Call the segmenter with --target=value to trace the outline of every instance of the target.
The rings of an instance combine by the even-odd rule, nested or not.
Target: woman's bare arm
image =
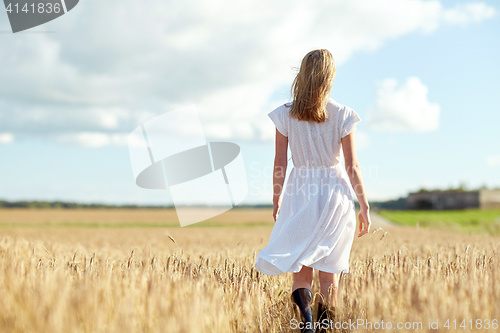
[[[350,134],[346,136],[341,140],[345,163],[345,167],[352,186],[360,204],[360,211],[358,215],[359,221],[359,231],[358,238],[368,233],[371,223],[369,215],[369,204],[366,195],[361,169],[356,155],[354,137],[354,129]]]
[[[284,136],[276,129],[276,148],[274,164],[273,181],[273,207],[274,205],[273,215],[275,222],[277,217],[281,203],[282,193],[284,182],[286,174],[287,164],[287,160],[288,138]]]

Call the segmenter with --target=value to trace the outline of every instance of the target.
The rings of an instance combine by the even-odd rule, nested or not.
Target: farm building
[[[500,190],[495,190],[482,189],[474,191],[460,191],[456,190],[442,191],[422,191],[408,194],[407,205],[408,209],[433,209],[437,210],[450,209],[480,208],[484,209],[495,208],[500,208]]]

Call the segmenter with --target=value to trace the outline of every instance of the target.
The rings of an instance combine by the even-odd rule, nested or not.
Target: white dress
[[[267,246],[258,253],[255,266],[260,272],[270,275],[277,275],[287,272],[299,272],[303,265],[319,270],[331,273],[349,273],[349,259],[356,226],[354,195],[346,173],[341,171],[341,139],[350,133],[361,119],[355,111],[330,99],[326,107],[328,117],[324,123],[297,120],[289,116],[290,104],[284,104],[268,114],[279,132],[288,138],[294,166],[283,189],[281,207]]]

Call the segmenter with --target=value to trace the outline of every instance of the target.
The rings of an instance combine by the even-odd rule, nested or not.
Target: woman
[[[260,272],[270,275],[278,275],[284,272],[293,272],[292,300],[300,309],[306,328],[327,324],[323,319],[334,320],[340,273],[349,273],[349,257],[356,227],[355,209],[352,191],[349,187],[348,180],[341,172],[340,159],[343,151],[348,178],[360,204],[358,238],[368,233],[370,228],[369,208],[359,163],[355,151],[354,136],[355,126],[361,119],[354,110],[331,99],[330,94],[336,72],[334,60],[329,50],[321,49],[309,52],[303,59],[298,73],[292,85],[293,103],[285,104],[270,112],[269,116],[276,126],[276,151],[273,180],[274,196],[273,200],[275,224],[268,244],[257,256],[255,266]],[[317,319],[318,324],[314,325],[310,303],[314,269],[319,270],[320,296]],[[292,154],[293,168],[283,192],[283,187],[287,165],[287,147],[289,143]],[[304,332],[315,332],[313,327]]]

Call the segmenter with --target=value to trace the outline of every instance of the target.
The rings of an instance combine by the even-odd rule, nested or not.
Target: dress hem
[[[257,270],[263,274],[270,275],[280,275],[284,273],[298,273],[302,267],[297,271],[292,271],[294,270],[290,268],[284,271],[275,264],[263,258],[259,258],[255,264],[254,266]],[[301,262],[298,263],[302,266],[310,267],[319,271],[322,271],[327,273],[338,274],[344,273],[345,274],[349,273],[349,268],[345,269],[333,269],[335,270],[315,267],[315,263],[308,265],[306,265]],[[271,270],[263,269],[263,267],[262,266],[259,270],[258,266],[259,260],[263,260],[266,264],[271,265],[279,271],[280,272],[278,272]]]

